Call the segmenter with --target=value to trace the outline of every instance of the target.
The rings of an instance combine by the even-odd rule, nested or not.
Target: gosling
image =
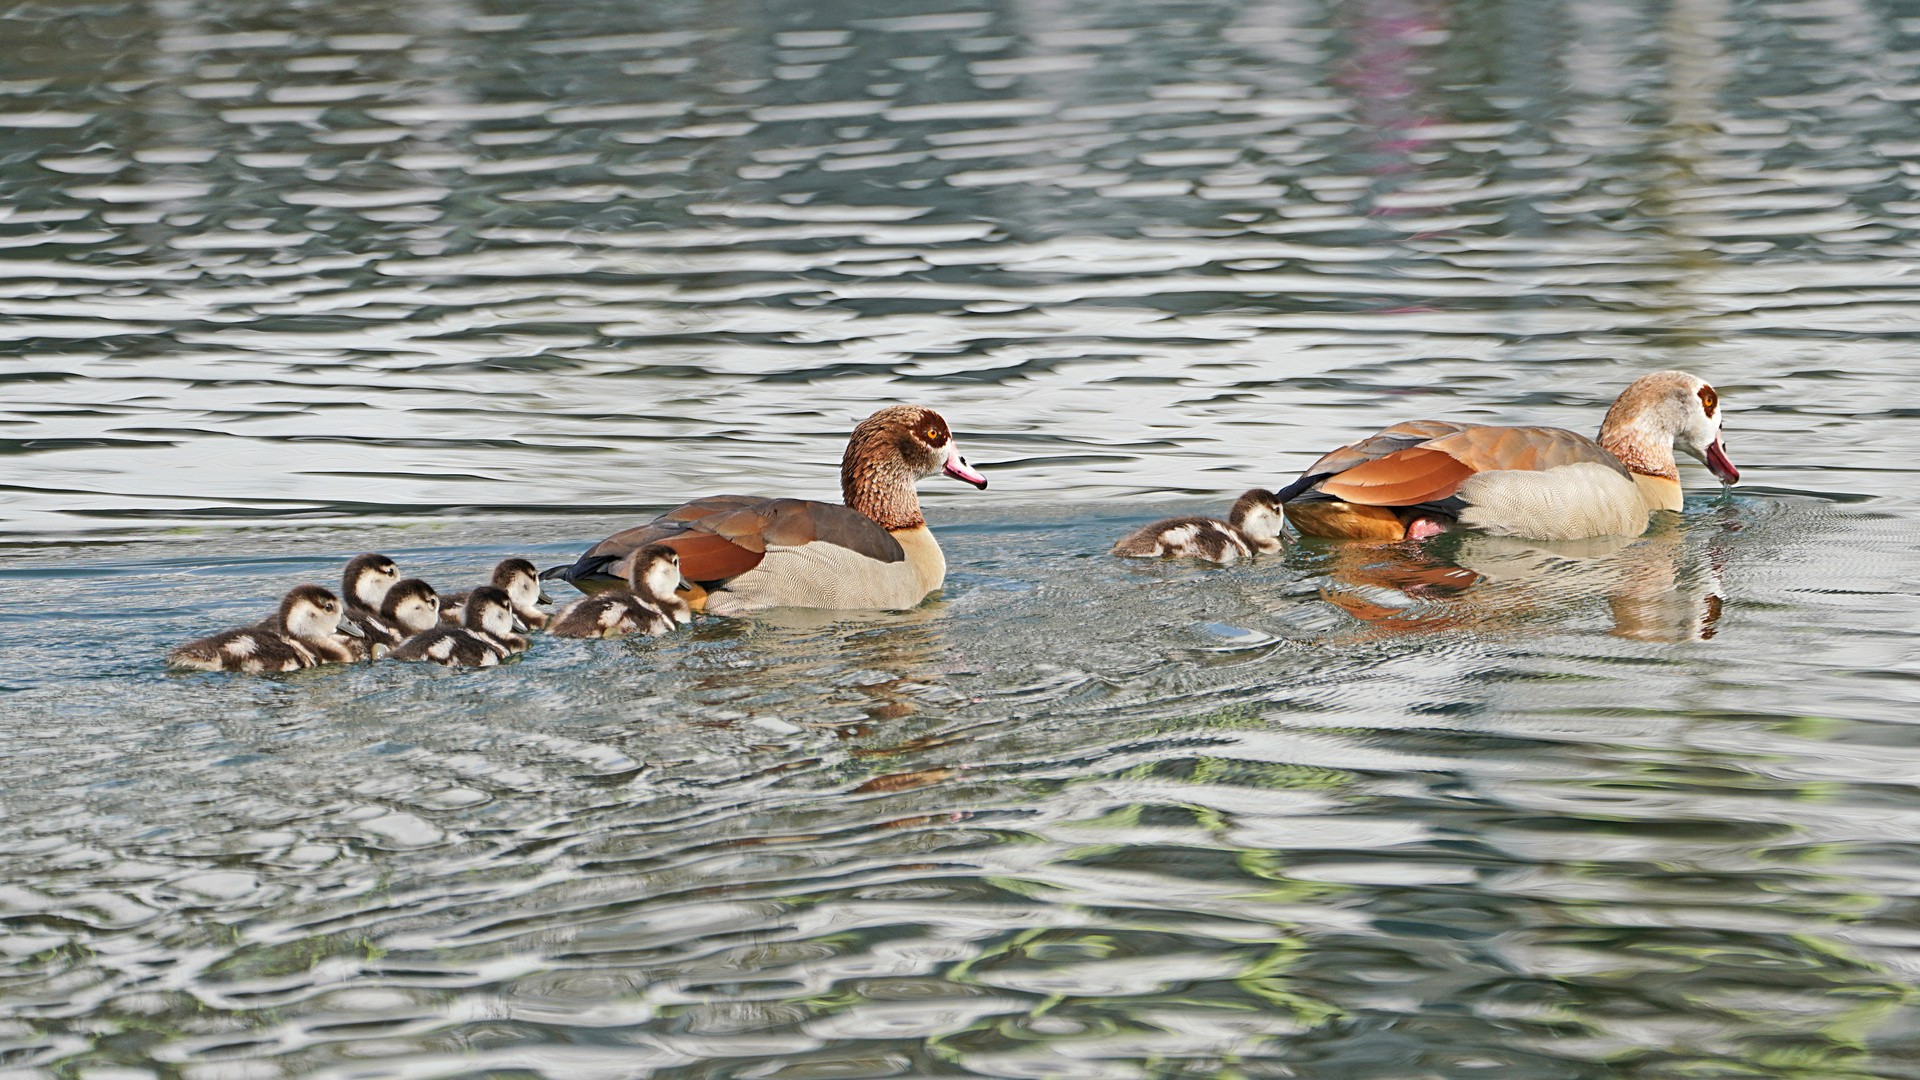
[[[341,637],[357,638],[364,634],[356,624],[342,619],[343,605],[333,593],[315,584],[299,586],[284,595],[275,617],[260,624],[232,629],[176,647],[167,655],[168,666],[179,670],[232,671],[251,673],[292,671],[327,663],[347,663],[365,656]]]
[[[344,616],[362,629],[369,652],[399,645],[407,635],[384,620],[380,615],[385,599],[396,582],[400,580],[397,567],[389,557],[376,553],[365,553],[350,559],[343,573],[341,595],[345,602]]]
[[[507,558],[496,565],[491,575],[491,586],[505,592],[510,599],[513,612],[527,627],[540,628],[547,624],[549,616],[535,606],[553,603],[539,585],[536,568],[527,559]],[[453,625],[464,625],[464,608],[470,596],[469,591],[459,591],[443,596],[441,602],[442,622]]]
[[[605,591],[574,602],[554,614],[548,630],[556,636],[578,638],[611,638],[629,634],[662,635],[691,620],[691,607],[675,591],[682,582],[678,552],[664,545],[654,544],[639,549],[630,558],[628,574],[629,589]]]
[[[450,667],[471,666],[478,667],[495,666],[511,655],[525,650],[529,642],[514,631],[525,629],[514,614],[509,596],[502,590],[485,586],[472,590],[464,606],[465,619],[462,627],[435,626],[410,638],[390,654],[389,658],[402,661],[428,661]]]
[[[1256,488],[1243,493],[1232,507],[1227,522],[1199,516],[1172,517],[1143,527],[1118,541],[1109,553],[1116,556],[1145,558],[1164,557],[1194,558],[1222,564],[1284,549],[1286,541],[1283,507],[1275,493]]]

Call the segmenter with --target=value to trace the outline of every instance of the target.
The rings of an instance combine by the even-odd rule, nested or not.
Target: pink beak
[[[943,470],[945,474],[956,478],[972,485],[979,489],[985,489],[988,485],[987,479],[976,470],[969,466],[964,457],[960,455],[955,445],[950,445],[949,453]]]
[[[1725,485],[1736,484],[1739,480],[1739,472],[1727,456],[1723,438],[1717,435],[1715,441],[1705,450],[1705,462],[1711,473]]]

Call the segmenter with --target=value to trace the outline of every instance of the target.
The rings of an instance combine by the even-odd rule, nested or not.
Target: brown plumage
[[[1726,484],[1739,480],[1721,440],[1717,394],[1701,380],[1681,372],[1659,372],[1638,379],[1621,393],[1607,414],[1597,441],[1559,428],[1468,425],[1439,421],[1414,421],[1394,425],[1369,438],[1324,455],[1281,493],[1288,518],[1302,534],[1335,538],[1395,541],[1440,532],[1456,521],[1494,533],[1563,539],[1642,532],[1650,511],[1681,507],[1674,448],[1700,458]]]
[[[665,545],[678,553],[681,575],[702,587],[695,592],[709,612],[733,614],[775,606],[834,608],[893,608],[914,606],[943,581],[945,563],[921,515],[914,484],[917,479],[941,471],[983,489],[988,482],[960,456],[945,419],[920,406],[892,406],[875,412],[854,429],[843,457],[841,473],[844,506],[808,500],[731,495],[711,496],[682,504],[644,525],[622,531],[593,546],[572,566],[550,568],[540,576],[565,580],[590,595],[625,585],[632,553],[651,544]]]

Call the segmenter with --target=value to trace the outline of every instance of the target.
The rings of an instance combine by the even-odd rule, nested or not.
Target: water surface
[[[0,8],[0,578],[0,1068],[10,1080],[1003,1077],[1909,1077],[1920,1071],[1920,791],[1914,465],[1920,236],[1920,14],[1896,3],[973,2],[916,11],[875,3],[269,4],[99,1]],[[846,430],[895,400],[940,408],[992,489],[929,481],[922,494],[951,566],[945,592],[910,613],[782,613],[634,643],[540,641],[506,669],[466,674],[381,664],[265,677],[166,674],[167,646],[263,615],[281,592],[373,549],[450,588],[514,553],[547,565],[683,496],[730,490],[831,496]],[[1688,465],[1689,507],[1634,542],[1544,546],[1458,535],[1411,547],[1319,544],[1228,570],[1104,557],[1128,527],[1284,481],[1318,453],[1395,421],[1434,415],[1590,429],[1633,376],[1672,366],[1716,384],[1745,484],[1726,495]]]

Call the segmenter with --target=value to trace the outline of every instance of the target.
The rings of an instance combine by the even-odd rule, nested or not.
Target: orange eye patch
[[[1712,418],[1715,414],[1718,400],[1716,391],[1711,386],[1702,386],[1697,393],[1707,417]]]

